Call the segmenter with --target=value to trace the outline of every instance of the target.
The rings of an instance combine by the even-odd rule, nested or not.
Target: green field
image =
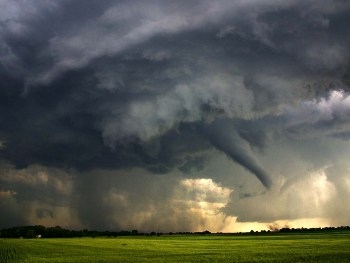
[[[350,262],[350,233],[333,233],[331,234],[299,234],[240,236],[210,235],[170,236],[97,238],[44,239],[0,239],[0,262],[130,262],[294,262]]]

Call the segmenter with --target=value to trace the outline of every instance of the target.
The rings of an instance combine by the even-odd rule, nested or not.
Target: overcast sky
[[[0,228],[30,224],[104,230],[177,231],[221,231],[230,232],[291,227],[309,227],[350,225],[350,142],[350,2],[346,0],[224,0],[220,1],[192,0],[163,1],[73,0],[50,1],[46,0],[0,0]]]

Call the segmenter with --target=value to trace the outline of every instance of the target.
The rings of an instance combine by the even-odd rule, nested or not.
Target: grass
[[[350,256],[350,233],[330,234],[292,234],[257,236],[226,236],[222,235],[188,236],[135,237],[99,238],[44,239],[0,239],[0,262],[111,262],[221,262],[314,262],[349,262]]]

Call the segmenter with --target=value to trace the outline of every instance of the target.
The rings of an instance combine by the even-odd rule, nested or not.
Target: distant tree
[[[34,238],[36,235],[35,231],[33,229],[29,229],[29,231],[28,229],[25,235],[26,238]]]

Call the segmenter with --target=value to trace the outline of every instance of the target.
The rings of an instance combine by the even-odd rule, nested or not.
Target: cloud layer
[[[171,4],[160,1],[81,1],[5,1],[0,2],[0,182],[0,194],[1,226],[30,223],[59,224],[69,227],[89,227],[103,229],[137,228],[149,231],[156,223],[159,231],[195,230],[210,227],[214,230],[236,231],[241,221],[269,223],[280,220],[321,219],[332,224],[348,224],[350,219],[342,201],[350,195],[347,156],[350,133],[349,118],[350,53],[348,49],[350,42],[348,31],[350,4],[345,1],[270,1],[177,1]]]

